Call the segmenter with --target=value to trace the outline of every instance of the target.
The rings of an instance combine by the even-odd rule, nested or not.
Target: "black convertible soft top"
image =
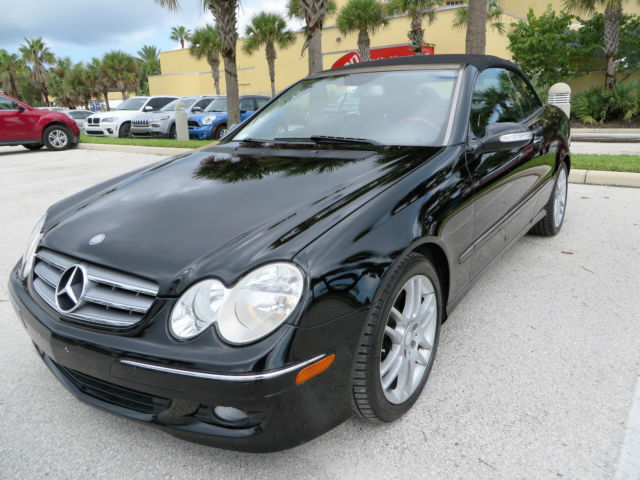
[[[414,65],[436,65],[440,64],[455,65],[473,65],[480,70],[492,67],[503,68],[514,70],[518,70],[517,66],[510,61],[494,56],[486,55],[446,54],[439,54],[435,55],[422,55],[391,58],[357,63],[327,71],[336,72],[354,69],[372,67],[378,67]]]

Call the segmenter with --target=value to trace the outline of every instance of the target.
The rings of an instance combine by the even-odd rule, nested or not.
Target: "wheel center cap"
[[[415,340],[416,332],[418,327],[418,323],[413,323],[408,326],[403,341],[405,348],[410,349],[414,348],[416,344]]]

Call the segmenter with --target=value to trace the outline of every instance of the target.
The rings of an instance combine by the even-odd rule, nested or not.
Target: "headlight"
[[[244,344],[253,342],[267,335],[284,323],[294,310],[301,299],[304,287],[304,278],[300,268],[291,263],[280,262],[266,265],[251,272],[230,289],[225,288],[220,281],[213,279],[202,281],[188,289],[178,301],[172,312],[170,320],[170,328],[173,335],[180,339],[189,339],[196,336],[215,323],[221,337],[230,344]]]
[[[214,115],[210,116],[208,116],[203,118],[201,121],[202,125],[210,125],[216,120],[216,116]]]
[[[104,123],[114,123],[116,122],[116,118],[114,117],[108,117],[101,119],[101,122]]]
[[[45,219],[44,215],[38,221],[31,234],[25,253],[23,254],[22,261],[21,276],[23,279],[28,277],[33,267],[35,252],[42,237],[42,230]]]

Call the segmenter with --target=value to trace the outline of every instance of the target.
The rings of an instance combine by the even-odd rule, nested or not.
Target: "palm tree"
[[[505,31],[505,26],[501,19],[503,12],[498,0],[469,0],[469,7],[462,7],[456,10],[453,26],[459,28],[467,28],[466,35],[466,54],[484,54],[486,47],[486,26],[488,23],[490,27],[502,35]]]
[[[10,91],[11,96],[17,98],[19,94],[18,86],[19,84],[18,78],[24,73],[25,73],[26,67],[23,60],[16,54],[9,54],[5,49],[0,49],[0,85],[4,84],[6,89]]]
[[[161,71],[160,66],[159,53],[157,47],[150,45],[144,45],[137,53],[138,57],[137,59],[140,65],[141,74],[139,90],[147,96],[149,92],[148,81],[148,77],[152,75],[158,75]]]
[[[107,75],[103,67],[103,62],[99,59],[94,57],[91,62],[87,66],[87,77],[93,79],[94,79],[94,88],[96,92],[103,95],[107,111],[111,110],[110,109],[108,94],[111,88],[110,80]]]
[[[127,91],[135,91],[139,84],[139,80],[141,73],[138,65],[134,57],[122,51],[116,50],[112,50],[104,55],[102,62],[102,70],[108,79],[111,87],[120,91],[124,100],[128,99]]]
[[[370,35],[375,34],[378,29],[387,25],[388,23],[382,3],[377,0],[349,0],[339,13],[337,20],[337,24],[339,29],[344,35],[352,32],[358,32],[358,48],[360,52],[361,61],[370,61]]]
[[[181,25],[172,27],[171,32],[170,39],[181,43],[181,49],[185,49],[185,42],[190,40],[191,33],[189,29]]]
[[[49,101],[46,80],[48,73],[45,65],[52,64],[55,60],[54,55],[41,37],[33,38],[25,38],[25,44],[19,46],[19,50],[26,63],[30,65],[31,69],[31,78],[40,90],[41,96],[44,100],[45,105],[49,107]]]
[[[219,71],[221,47],[219,34],[218,30],[208,24],[207,26],[195,30],[191,38],[190,54],[197,59],[205,58],[211,69],[216,94],[220,95],[219,78]]]
[[[389,15],[395,15],[404,13],[408,14],[411,20],[411,28],[407,35],[411,43],[412,48],[416,56],[422,54],[422,47],[424,39],[423,19],[426,15],[429,25],[435,20],[436,13],[435,9],[442,5],[442,0],[390,0],[387,7]]]
[[[285,19],[276,13],[262,12],[252,17],[250,24],[246,26],[245,32],[246,40],[242,49],[250,55],[264,45],[269,72],[272,96],[275,96],[275,74],[276,44],[280,49],[284,49],[295,43],[295,35],[293,31],[287,29],[287,25]]]
[[[618,51],[620,31],[620,27],[623,16],[623,3],[627,0],[564,0],[564,4],[567,9],[575,11],[581,10],[591,14],[596,12],[597,9],[604,7],[604,26],[603,49],[605,55],[607,59],[607,64],[605,78],[605,88],[609,91],[613,91],[615,81],[616,61],[616,56]]]
[[[303,45],[302,54],[308,48],[308,54],[309,74],[316,73],[323,69],[322,58],[322,46],[321,41],[323,24],[327,14],[336,12],[336,5],[335,0],[288,0],[287,8],[289,17],[304,20],[306,24],[306,39]]]
[[[237,18],[238,0],[200,0],[204,8],[208,8],[211,12],[214,18],[219,33],[221,48],[221,53],[224,62],[228,117],[228,125],[240,123],[239,98],[239,94],[236,57],[236,46],[238,34],[236,28]],[[175,11],[179,6],[179,0],[155,0],[156,3]]]

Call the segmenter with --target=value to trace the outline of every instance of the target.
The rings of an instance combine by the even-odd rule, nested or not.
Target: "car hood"
[[[246,149],[232,143],[172,158],[54,205],[49,212],[41,245],[93,262],[158,281],[161,296],[179,295],[188,285],[201,278],[215,276],[230,286],[250,269],[269,260],[290,259],[329,228],[385,189],[406,173],[435,154],[439,148],[399,148],[368,151],[307,149]],[[102,243],[91,246],[88,241],[100,232],[106,235]]]
[[[141,110],[110,110],[112,111],[100,112],[95,114],[90,117],[95,118],[106,118],[113,117],[118,119],[133,118],[141,114]]]
[[[198,121],[205,117],[214,115],[218,118],[227,118],[227,112],[205,112],[201,113],[198,113],[189,115],[187,119],[192,120]]]

